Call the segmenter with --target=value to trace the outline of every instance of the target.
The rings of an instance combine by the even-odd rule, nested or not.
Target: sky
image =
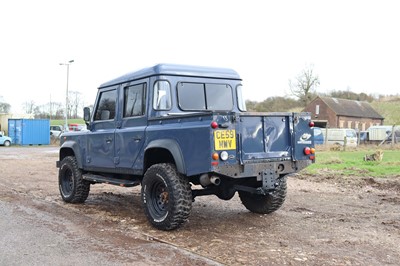
[[[400,66],[400,2],[387,0],[379,1],[338,0],[334,1],[311,0],[295,1],[268,1],[204,0],[200,1],[178,0],[114,1],[48,0],[14,0],[0,2],[0,101],[10,103],[12,112],[23,112],[23,103],[33,101],[39,106],[51,101],[65,103],[67,76],[67,67],[59,64],[74,60],[69,67],[69,91],[79,91],[86,106],[94,103],[98,85],[124,74],[160,63],[167,63],[231,68],[237,71],[243,80],[245,98],[254,101],[262,101],[271,96],[288,96],[290,92],[288,83],[307,67],[312,67],[321,82],[316,92],[327,93],[334,90],[349,90],[357,93],[378,94],[400,94],[400,85],[398,81]]]

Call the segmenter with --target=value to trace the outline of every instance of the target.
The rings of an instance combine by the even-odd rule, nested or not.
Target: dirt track
[[[85,264],[126,264],[147,265],[151,264],[186,265],[400,265],[400,176],[385,181],[366,177],[354,177],[345,179],[332,173],[322,173],[317,177],[294,176],[288,179],[288,196],[282,208],[271,215],[259,215],[247,212],[236,195],[231,201],[222,201],[214,196],[197,197],[189,221],[181,229],[171,232],[156,231],[147,223],[140,202],[140,187],[124,188],[106,185],[93,185],[88,199],[84,205],[65,204],[61,199],[58,192],[56,160],[58,147],[0,147],[0,245],[7,248],[0,249],[0,264],[50,264],[67,265],[72,263]]]

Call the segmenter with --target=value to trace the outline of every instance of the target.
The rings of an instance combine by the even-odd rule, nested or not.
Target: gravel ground
[[[344,178],[332,172],[321,172],[319,176],[296,175],[288,178],[288,194],[285,203],[281,209],[270,215],[248,213],[236,195],[231,201],[223,201],[214,196],[197,197],[189,221],[180,229],[170,232],[157,231],[148,224],[142,209],[140,199],[140,187],[124,188],[107,185],[93,185],[88,199],[83,205],[66,204],[62,201],[58,191],[56,162],[58,147],[0,147],[0,254],[0,265],[93,265],[128,265],[158,265],[162,263],[169,265],[400,265],[400,176],[386,179],[363,177]]]

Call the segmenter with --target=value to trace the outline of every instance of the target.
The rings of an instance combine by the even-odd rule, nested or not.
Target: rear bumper
[[[275,174],[279,176],[281,175],[285,175],[297,172],[309,166],[313,162],[310,160],[302,160],[300,161],[284,161],[270,162],[250,163],[246,163],[242,165],[237,164],[235,165],[221,165],[215,166],[213,172],[227,177],[234,178],[238,178],[257,177],[257,181],[263,181],[263,172],[267,171]]]

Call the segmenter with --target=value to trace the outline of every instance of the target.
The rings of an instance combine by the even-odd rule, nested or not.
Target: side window
[[[197,83],[187,83],[183,82],[178,84],[178,95],[179,107],[183,110],[219,110],[230,111],[233,106],[233,101],[232,90],[230,86],[226,84]]]
[[[145,91],[146,85],[147,84],[143,83],[142,84],[138,84],[124,88],[124,108],[123,117],[128,117],[139,116],[144,115],[145,111]]]
[[[179,103],[180,107],[184,110],[205,110],[206,108],[205,93],[204,88],[204,84],[196,83],[182,83],[178,84],[178,93]]]
[[[230,86],[225,84],[206,84],[206,97],[207,109],[210,110],[231,110],[233,106],[232,97],[232,90]]]
[[[106,91],[101,93],[99,97],[99,100],[96,112],[95,113],[94,120],[97,121],[106,120],[110,120],[114,119],[116,111],[116,103],[117,95],[116,90],[109,90],[111,91]]]
[[[157,81],[154,85],[153,98],[153,108],[156,110],[170,110],[172,106],[171,95],[171,90],[170,85],[168,81],[160,80],[161,81]]]
[[[246,103],[243,97],[243,87],[242,85],[238,85],[236,91],[237,89],[237,98],[239,110],[244,111],[244,112],[247,111],[246,104]]]

